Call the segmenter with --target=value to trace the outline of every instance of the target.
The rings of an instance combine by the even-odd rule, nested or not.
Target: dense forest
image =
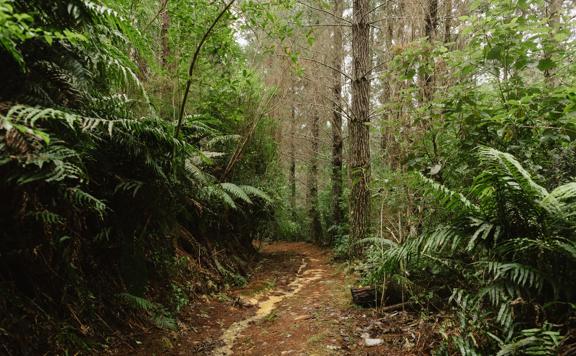
[[[576,167],[576,3],[572,0],[222,0],[0,0],[0,353],[8,355],[74,354],[205,354],[280,355],[280,351],[237,341],[249,334],[249,321],[263,330],[282,320],[282,309],[305,307],[310,286],[316,286],[315,298],[338,301],[341,343],[319,346],[321,338],[291,344],[305,354],[569,355],[576,353]],[[211,304],[236,309],[211,337],[225,339],[208,347],[178,348],[186,337],[208,338],[191,311]],[[407,327],[390,341],[374,331],[356,336],[350,314],[373,326],[400,314],[421,328],[413,342]],[[355,306],[349,293],[359,289],[373,292],[372,309]],[[251,302],[235,295],[259,279],[267,281]],[[309,324],[322,319],[320,312],[290,319]],[[248,313],[268,300],[273,311]],[[161,351],[144,348],[160,339]],[[348,348],[359,340],[366,349]],[[274,295],[284,282],[283,297]]]

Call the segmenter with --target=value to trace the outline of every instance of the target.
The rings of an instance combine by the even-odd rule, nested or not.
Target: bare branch
[[[391,1],[389,0],[386,1],[379,5],[366,12],[367,13],[363,14],[361,18],[363,19],[367,16],[371,14],[373,12],[382,7],[386,6]]]
[[[334,67],[321,61],[316,60],[316,59],[305,57],[299,57],[299,59],[300,59],[312,62],[319,64],[339,73],[349,80],[352,81],[352,79],[350,76]],[[276,55],[279,56],[284,56],[289,57],[286,55]]]
[[[341,17],[339,17],[332,13],[326,10],[321,9],[310,5],[298,0],[297,3],[298,3],[313,10],[321,12],[326,14],[337,19],[345,22],[351,25],[353,23],[349,20]]]

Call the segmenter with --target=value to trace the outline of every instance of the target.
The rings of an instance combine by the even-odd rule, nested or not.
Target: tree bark
[[[296,170],[295,147],[295,139],[296,117],[296,109],[294,105],[292,105],[291,112],[289,146],[289,178],[290,200],[290,205],[294,215],[296,211]]]
[[[452,0],[446,0],[445,3],[445,12],[444,33],[444,43],[448,44],[451,40],[451,35],[452,15],[452,11],[453,7],[452,4]]]
[[[389,136],[389,132],[388,128],[391,115],[386,105],[390,103],[391,99],[392,86],[389,79],[382,75],[381,74],[380,103],[381,105],[385,106],[381,119],[380,132],[380,147],[381,153],[380,155],[383,161],[386,162],[387,151]],[[380,43],[382,50],[382,54],[380,57],[378,65],[387,68],[387,62],[391,61],[392,57],[391,53],[392,49],[392,40],[394,32],[392,20],[388,19],[386,21],[383,29],[384,33],[383,39],[384,43]],[[391,5],[387,4],[383,9],[385,14],[392,14]]]
[[[563,1],[564,0],[550,0],[546,2],[546,8],[547,24],[549,28],[549,34],[548,47],[545,51],[544,57],[547,59],[552,59],[553,53],[558,47],[558,41],[556,41],[555,37],[558,33],[560,24],[560,13]],[[550,87],[556,87],[558,84],[558,79],[555,75],[555,71],[553,67],[544,71],[544,75],[546,84]]]
[[[369,187],[370,179],[370,155],[369,132],[370,116],[369,112],[370,104],[370,94],[369,67],[371,62],[370,47],[370,31],[369,22],[370,0],[353,0],[352,46],[353,75],[352,86],[352,110],[349,131],[350,129],[350,177],[351,181],[350,204],[350,235],[351,241],[349,253],[352,256],[360,254],[359,246],[356,242],[366,237],[369,229],[370,199]]]
[[[318,165],[319,143],[319,124],[320,120],[317,114],[312,117],[311,134],[312,132],[311,143],[311,156],[309,168],[308,195],[309,216],[310,222],[310,233],[314,242],[319,243],[323,243],[323,234],[319,211],[318,208]]]
[[[427,41],[428,48],[431,50],[433,46],[432,42],[434,41],[436,33],[437,26],[438,0],[428,0],[428,7],[425,19],[425,37]],[[428,103],[432,99],[433,93],[434,69],[432,68],[432,72],[425,75],[423,86],[423,102]],[[425,59],[427,63],[423,63],[429,67],[433,67],[434,63],[430,61],[430,52]]]
[[[342,207],[343,177],[342,178],[343,156],[342,125],[341,103],[342,101],[342,77],[340,72],[342,72],[343,52],[343,43],[342,30],[340,26],[335,26],[333,32],[333,49],[334,61],[333,65],[336,70],[332,70],[333,76],[333,88],[332,129],[332,190],[331,203],[332,225],[337,226],[342,225],[344,213]],[[334,0],[334,15],[338,17],[343,17],[343,0]],[[330,238],[334,239],[336,231],[336,229]]]
[[[168,0],[161,0],[161,28],[160,32],[161,42],[161,61],[163,68],[167,68],[170,53],[169,40],[168,34],[170,23],[170,18],[168,10]]]

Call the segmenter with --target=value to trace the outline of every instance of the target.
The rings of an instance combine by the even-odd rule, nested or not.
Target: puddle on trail
[[[299,268],[296,279],[288,285],[288,291],[286,291],[280,295],[271,295],[264,301],[258,303],[258,309],[255,315],[249,318],[234,323],[226,330],[221,338],[224,345],[214,350],[212,355],[217,356],[232,355],[232,350],[236,339],[251,323],[264,318],[272,312],[277,304],[286,298],[295,295],[305,286],[311,282],[320,279],[324,270],[318,269],[305,270],[302,274],[302,270],[306,268],[307,264],[304,262]]]

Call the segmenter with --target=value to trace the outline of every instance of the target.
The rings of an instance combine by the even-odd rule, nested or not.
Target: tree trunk
[[[428,103],[432,99],[433,93],[434,71],[433,67],[434,63],[430,63],[430,53],[433,46],[433,42],[435,37],[437,26],[438,0],[428,0],[428,7],[425,19],[425,37],[430,50],[428,54],[427,58],[423,59],[428,63],[427,67],[432,67],[432,72],[425,74],[423,86],[423,103]]]
[[[560,13],[563,1],[564,0],[551,0],[546,2],[546,10],[547,24],[549,28],[548,32],[549,34],[548,44],[547,44],[549,48],[546,50],[544,55],[545,59],[552,59],[553,52],[557,49],[558,45],[558,41],[556,41],[555,37],[558,33],[560,24]],[[554,68],[544,70],[544,75],[546,84],[550,87],[556,87],[558,84],[558,79],[555,75],[555,71]]]
[[[290,205],[292,210],[292,214],[295,214],[296,210],[296,170],[295,147],[295,139],[296,117],[296,110],[294,105],[292,105],[291,112],[289,146],[289,177],[290,199]]]
[[[444,33],[444,43],[448,44],[451,40],[451,35],[452,13],[452,0],[446,0],[445,3],[445,12]]]
[[[386,163],[387,151],[389,136],[389,122],[391,118],[391,114],[386,105],[390,103],[392,87],[390,81],[390,79],[383,75],[380,75],[381,81],[380,103],[385,106],[381,119],[380,130],[380,148],[381,152],[380,156],[385,164]],[[392,59],[391,50],[392,52],[393,24],[392,20],[388,19],[385,23],[383,30],[385,35],[383,37],[384,43],[379,45],[382,47],[382,54],[377,64],[386,70],[388,61],[389,63]],[[391,14],[391,5],[387,4],[383,9],[385,14]]]
[[[310,230],[311,236],[314,242],[319,243],[323,243],[323,234],[319,211],[318,208],[318,165],[319,143],[319,122],[320,120],[318,115],[314,115],[312,118],[312,125],[311,129],[312,133],[311,144],[311,158],[309,167],[308,196],[309,215],[310,223]]]
[[[343,57],[343,45],[342,30],[340,26],[335,26],[333,33],[333,49],[334,61],[333,65],[335,69],[332,71],[333,75],[333,107],[332,112],[333,116],[332,127],[332,194],[331,199],[332,225],[337,226],[341,225],[343,221],[342,197],[343,185],[342,169],[343,163],[342,118],[341,107],[342,97],[341,99],[342,83],[341,76]],[[338,17],[343,17],[343,0],[334,0],[334,13]],[[332,239],[335,237],[336,229],[332,235]]]
[[[369,132],[370,115],[369,111],[370,105],[370,95],[369,66],[371,62],[370,47],[370,29],[368,21],[370,8],[370,0],[353,0],[352,46],[353,75],[352,86],[352,110],[350,124],[350,175],[351,181],[350,204],[350,233],[351,241],[349,252],[351,256],[360,254],[359,246],[356,242],[366,237],[369,227],[370,201],[369,185],[370,181],[370,155]]]
[[[168,10],[168,0],[161,0],[161,8],[162,6],[161,15],[161,29],[160,33],[161,41],[161,61],[163,68],[167,68],[170,53],[168,33],[170,24],[170,18]]]

